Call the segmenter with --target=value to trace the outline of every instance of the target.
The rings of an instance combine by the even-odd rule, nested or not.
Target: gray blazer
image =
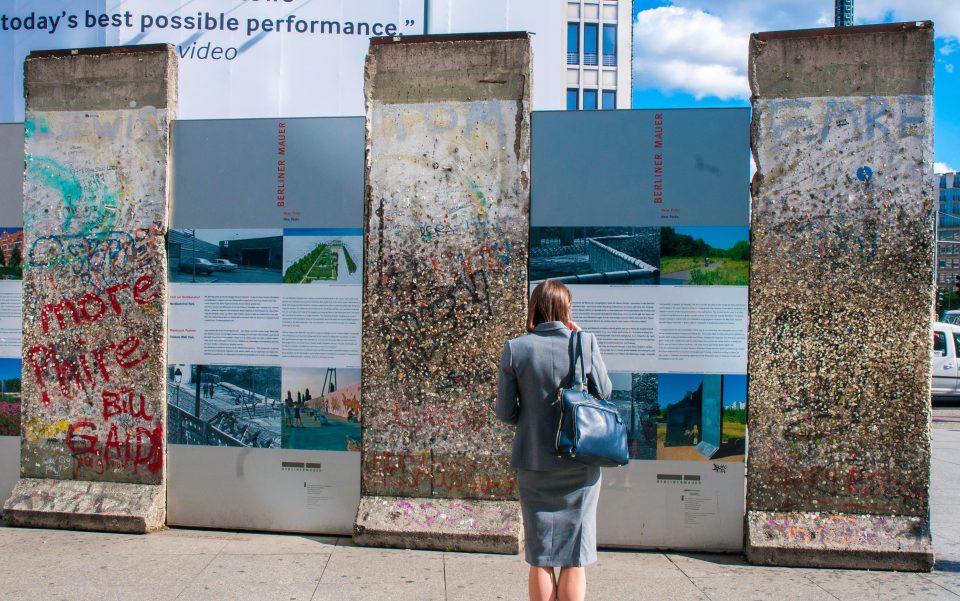
[[[570,462],[556,456],[555,449],[556,426],[559,408],[555,403],[560,386],[570,386],[573,372],[570,360],[570,330],[560,321],[540,323],[532,333],[507,341],[504,345],[499,367],[496,415],[502,421],[517,426],[511,454],[511,467],[532,470],[552,470],[571,466]],[[598,347],[595,336],[585,332],[582,338],[584,363],[587,371],[603,398],[608,399],[612,391],[612,385]]]

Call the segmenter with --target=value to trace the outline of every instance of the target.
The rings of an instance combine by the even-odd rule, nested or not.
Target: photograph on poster
[[[532,285],[546,279],[552,279],[568,284],[616,284],[649,285],[658,283],[660,262],[660,228],[654,227],[532,227],[530,235],[529,279]]]
[[[171,229],[168,240],[168,257],[171,282],[184,283],[280,283],[282,279],[283,255],[283,238],[281,229]]]
[[[613,386],[613,390],[610,401],[615,404],[627,428],[627,439],[630,459],[647,460],[656,460],[657,444],[657,431],[659,411],[658,398],[658,379],[655,373],[610,372],[609,376]]]
[[[667,285],[748,285],[750,245],[748,226],[703,226],[699,227],[662,227],[660,234],[660,263],[661,271],[660,284]]]
[[[275,448],[280,447],[282,405],[280,395],[281,371],[279,367],[182,364],[168,365],[168,443],[175,444]]]
[[[21,415],[21,359],[3,358],[0,361],[0,436],[16,436],[20,435]]]
[[[362,258],[362,229],[284,229],[283,234],[283,282],[292,284],[329,283],[362,285],[362,272],[359,268]]]
[[[736,462],[744,460],[745,449],[747,376],[742,374],[659,374],[657,385],[659,412],[657,428],[657,446],[656,459],[661,460],[702,460]]]
[[[22,276],[23,248],[22,249],[23,235],[22,227],[5,227],[0,229],[0,280],[21,280]]]
[[[283,406],[282,429],[282,448],[308,450],[347,451],[359,452],[361,432],[360,425],[360,370],[355,368],[284,368],[282,376]]]

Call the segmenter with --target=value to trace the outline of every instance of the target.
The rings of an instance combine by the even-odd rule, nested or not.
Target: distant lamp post
[[[176,404],[178,409],[180,408],[180,384],[182,380],[182,371],[178,368],[176,368],[173,374],[173,378],[177,388],[177,400]]]
[[[835,0],[835,27],[846,27],[854,25],[854,0]]]

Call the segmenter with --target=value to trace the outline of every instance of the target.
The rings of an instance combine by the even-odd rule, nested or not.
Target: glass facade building
[[[960,229],[960,172],[937,174],[939,200],[937,225],[938,229],[937,262],[936,268],[937,286],[940,290],[957,292],[960,284]]]
[[[630,108],[632,78],[631,59],[632,3],[626,0],[578,0],[566,2],[566,87],[566,110],[585,110]]]

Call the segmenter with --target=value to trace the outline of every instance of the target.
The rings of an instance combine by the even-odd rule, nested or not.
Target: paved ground
[[[661,284],[681,284],[689,281],[693,278],[690,269],[681,271],[661,274]],[[723,264],[719,261],[710,263],[708,266],[699,268],[702,270],[707,271],[711,271],[715,270]]]
[[[215,600],[219,599],[377,601],[525,600],[525,566],[519,557],[361,548],[344,538],[175,529],[148,536],[0,528],[0,599],[7,600]],[[935,418],[933,472],[933,528],[938,561],[935,572],[928,574],[753,567],[737,555],[681,554],[650,552],[600,552],[600,561],[588,569],[588,599],[599,601],[642,600],[671,601],[748,601],[960,600],[960,430],[938,427],[951,422]],[[951,409],[937,410],[938,417],[949,416]]]

